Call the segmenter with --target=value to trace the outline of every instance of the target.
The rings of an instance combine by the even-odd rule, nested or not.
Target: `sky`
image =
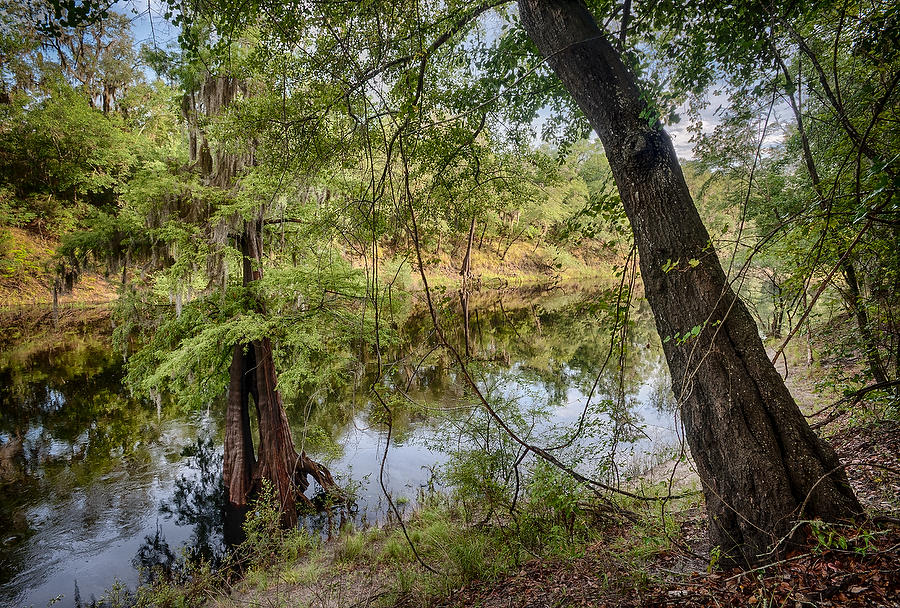
[[[120,0],[112,7],[117,11],[129,16],[132,20],[135,39],[138,45],[145,44],[165,48],[177,44],[179,29],[167,21],[164,16],[166,4],[163,0]],[[694,159],[692,135],[688,130],[690,124],[686,117],[688,113],[682,108],[682,122],[665,127],[671,137],[678,157],[683,160]],[[712,96],[710,105],[700,113],[703,133],[710,133],[720,121],[716,113],[718,107],[727,103],[725,96]],[[776,128],[768,133],[766,144],[770,146],[781,139],[781,131]],[[540,117],[536,125],[536,132],[540,132]]]
[[[132,19],[133,31],[138,46],[144,43],[164,48],[171,43],[176,43],[179,29],[168,22],[164,17],[166,3],[161,0],[120,0],[113,5],[113,10],[121,13]]]

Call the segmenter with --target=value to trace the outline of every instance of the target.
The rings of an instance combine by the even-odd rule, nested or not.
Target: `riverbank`
[[[178,596],[190,605],[232,608],[249,605],[298,606],[333,608],[352,606],[424,606],[492,608],[561,606],[584,607],[690,606],[890,606],[900,591],[900,532],[892,519],[873,520],[856,526],[811,526],[811,551],[791,553],[788,558],[756,571],[718,571],[707,540],[701,499],[689,491],[687,496],[670,501],[662,511],[659,504],[616,499],[617,506],[629,510],[632,519],[614,515],[606,505],[585,501],[572,512],[568,523],[547,502],[533,501],[523,506],[516,516],[489,525],[468,520],[444,498],[437,497],[408,520],[404,531],[396,524],[364,530],[343,529],[339,536],[325,544],[272,530],[276,548],[263,544],[244,547],[245,555],[256,555],[243,577],[231,585]],[[873,482],[850,469],[850,479],[863,498]],[[537,545],[533,536],[536,516],[553,525]],[[144,598],[154,603],[171,596],[172,588],[161,584]],[[881,434],[895,443],[900,439],[900,427],[894,425]],[[831,443],[842,453],[850,444],[839,438]]]
[[[258,540],[241,548],[246,567],[243,577],[201,592],[196,589],[179,596],[189,604],[230,608],[248,605],[290,605],[326,608],[347,606],[428,606],[488,608],[563,606],[625,607],[648,606],[891,606],[900,591],[900,423],[887,419],[877,403],[833,405],[833,394],[819,392],[815,384],[822,372],[789,355],[788,387],[847,465],[848,476],[870,519],[851,525],[809,524],[807,549],[794,551],[764,568],[750,572],[717,570],[716,553],[708,543],[702,497],[688,462],[674,459],[648,470],[637,484],[646,496],[675,496],[667,501],[638,501],[615,493],[601,500],[554,477],[552,492],[542,491],[541,485],[525,487],[514,515],[472,511],[460,497],[435,493],[400,526],[397,522],[361,530],[346,527],[325,543],[300,533],[283,533],[273,526],[265,537],[279,539],[272,544]],[[162,584],[146,591],[155,603],[174,589]]]
[[[587,240],[579,244],[564,247],[542,240],[534,242],[523,240],[500,244],[489,241],[472,247],[469,266],[469,283],[474,288],[512,288],[575,282],[612,277],[612,268],[620,256],[615,250],[603,247],[601,243]],[[0,308],[28,305],[35,306],[52,303],[53,265],[59,241],[28,230],[3,226],[0,265]],[[436,287],[456,286],[460,283],[460,271],[465,252],[465,242],[452,244],[445,243],[433,250],[423,251],[423,260],[430,285]],[[117,284],[95,271],[88,270],[80,276],[72,291],[58,294],[60,304],[109,302],[116,298]],[[419,291],[422,287],[418,270],[411,255],[379,248],[382,258],[379,262],[381,280],[384,284],[398,280],[403,285]],[[365,259],[357,260],[347,252],[353,266],[364,267]]]
[[[499,249],[488,244],[480,248],[476,246],[471,251],[468,283],[472,289],[506,289],[525,288],[544,285],[614,282],[614,265],[621,262],[617,251],[603,247],[598,243],[589,240],[565,249],[548,242],[518,241]],[[465,256],[464,246],[461,244],[454,248],[423,253],[429,286],[439,289],[457,287],[461,282],[461,261]],[[411,288],[416,291],[423,289],[417,267],[409,265],[407,258],[395,258],[386,264],[383,280],[390,280],[391,271],[399,267],[402,273],[408,273]]]
[[[39,333],[75,331],[95,326],[107,317],[118,295],[118,281],[110,280],[95,270],[87,270],[81,273],[72,290],[57,295],[58,320],[54,327],[53,303],[54,257],[59,241],[20,228],[4,227],[3,232],[3,248],[0,263],[0,328],[10,330],[0,339],[9,342]],[[473,293],[504,292],[511,291],[544,292],[551,289],[605,287],[613,284],[617,254],[590,240],[565,250],[547,241],[517,241],[500,245],[489,241],[471,250],[468,287]],[[433,251],[423,252],[429,286],[439,292],[458,289],[462,282],[459,265],[465,243],[445,244]],[[379,262],[381,287],[391,284],[414,294],[423,291],[423,284],[417,268],[409,255],[402,256],[395,252],[381,251],[385,259]],[[363,268],[366,261],[350,259],[354,266]]]
[[[52,305],[53,299],[52,289],[54,280],[54,258],[60,241],[26,230],[13,227],[1,227],[0,234],[2,245],[0,260],[0,311],[28,307],[36,308],[45,305]],[[81,275],[71,291],[58,293],[58,302],[61,306],[72,305],[88,306],[112,302],[117,297],[116,285],[97,272],[88,270]]]

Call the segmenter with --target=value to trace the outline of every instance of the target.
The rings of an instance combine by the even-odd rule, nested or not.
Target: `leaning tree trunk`
[[[576,0],[518,0],[525,29],[600,136],[634,233],[647,298],[653,310],[691,450],[704,489],[712,543],[720,547],[727,563],[757,564],[765,560],[776,542],[788,534],[797,519],[819,517],[831,521],[850,518],[863,512],[833,451],[814,434],[766,354],[753,319],[732,290],[688,190],[670,139],[658,124],[648,126],[647,109],[634,78],[583,2]]]

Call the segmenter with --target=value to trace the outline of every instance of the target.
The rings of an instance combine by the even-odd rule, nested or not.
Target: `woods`
[[[900,366],[897,139],[900,15],[890,3],[801,2],[784,8],[753,1],[736,7],[706,0],[673,4],[567,0],[470,3],[222,3],[164,3],[178,42],[134,41],[128,19],[100,4],[35,0],[23,5],[4,2],[0,43],[0,271],[5,288],[52,295],[54,325],[59,326],[59,300],[85,281],[104,280],[115,293],[113,343],[125,362],[124,386],[137,398],[189,412],[220,410],[224,504],[245,514],[271,489],[285,530],[353,499],[353,483],[332,474],[336,440],[324,418],[358,422],[339,401],[347,395],[369,407],[366,424],[387,431],[374,477],[415,561],[433,575],[384,480],[388,453],[404,423],[448,415],[459,442],[445,471],[448,491],[482,497],[463,516],[503,528],[553,500],[540,484],[572,486],[573,504],[552,506],[572,544],[578,514],[635,525],[637,505],[660,505],[661,521],[686,494],[671,487],[680,466],[698,474],[709,569],[762,567],[810,548],[818,525],[857,528],[876,515],[835,438],[813,430],[845,417],[850,428],[896,423]],[[505,294],[514,285],[548,293],[574,286],[596,295],[584,313],[606,329],[591,347],[572,352],[556,343],[523,368],[544,379],[569,378],[585,398],[562,431],[510,408],[510,387],[491,375],[496,364],[513,365],[493,328],[486,348],[478,294]],[[659,348],[670,377],[660,408],[675,418],[684,443],[652,449],[673,474],[664,493],[640,491],[622,454],[648,435],[626,387],[630,367]],[[450,390],[470,415],[464,424],[417,392],[436,370],[453,370]],[[538,301],[530,336],[512,326],[518,342],[538,350],[544,317]],[[655,332],[645,337],[637,324],[651,315]]]
[[[692,341],[668,340],[663,346],[672,376],[673,389],[685,424],[686,436],[703,482],[713,544],[719,546],[728,561],[751,565],[771,560],[770,552],[789,532],[796,517],[840,521],[863,514],[834,452],[813,434],[776,370],[767,357],[752,317],[729,285],[684,180],[670,140],[658,123],[648,125],[644,116],[647,109],[624,63],[581,3],[520,5],[524,26],[599,134],[632,227],[641,262],[641,273],[660,336],[693,335]]]

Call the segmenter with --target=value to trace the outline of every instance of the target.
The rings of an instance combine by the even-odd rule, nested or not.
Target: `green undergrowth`
[[[831,322],[814,328],[816,338],[809,342],[806,338],[793,340],[787,344],[775,365],[801,409],[813,423],[826,423],[819,431],[823,437],[830,438],[842,429],[868,426],[886,421],[900,419],[900,397],[893,387],[861,391],[875,383],[867,372],[864,353],[852,337],[853,325],[848,318],[842,323]],[[771,351],[781,346],[781,338],[770,340],[767,344]]]
[[[513,511],[475,509],[450,494],[434,493],[421,497],[419,505],[402,525],[396,522],[362,529],[346,523],[331,540],[324,540],[321,534],[301,529],[286,531],[279,527],[277,505],[272,491],[264,491],[251,510],[244,525],[247,540],[232,553],[230,566],[216,572],[203,563],[191,565],[175,579],[160,578],[138,590],[135,605],[168,607],[261,605],[322,607],[353,604],[362,600],[373,606],[426,606],[442,600],[466,585],[478,582],[489,583],[519,571],[527,561],[541,560],[552,566],[599,554],[613,565],[608,570],[625,574],[629,585],[648,585],[651,580],[648,564],[659,553],[670,549],[680,534],[678,511],[696,505],[696,495],[669,504],[664,510],[655,502],[636,501],[625,497],[599,499],[583,489],[566,483],[557,494],[546,488],[527,487]],[[554,476],[545,476],[539,483],[554,484]]]
[[[499,253],[492,247],[473,248],[471,259],[471,285],[483,288],[518,288],[557,283],[563,284],[576,282],[605,283],[615,282],[614,265],[621,262],[620,258],[625,253],[612,249],[605,249],[598,244],[574,246],[566,246],[545,242],[515,242],[508,250]],[[460,279],[459,271],[464,252],[463,244],[449,251],[423,250],[423,262],[429,286],[438,289],[454,289],[459,287]],[[413,290],[422,289],[417,265],[411,262],[408,256],[399,257],[395,256],[385,261],[381,270],[383,282],[394,282]]]

